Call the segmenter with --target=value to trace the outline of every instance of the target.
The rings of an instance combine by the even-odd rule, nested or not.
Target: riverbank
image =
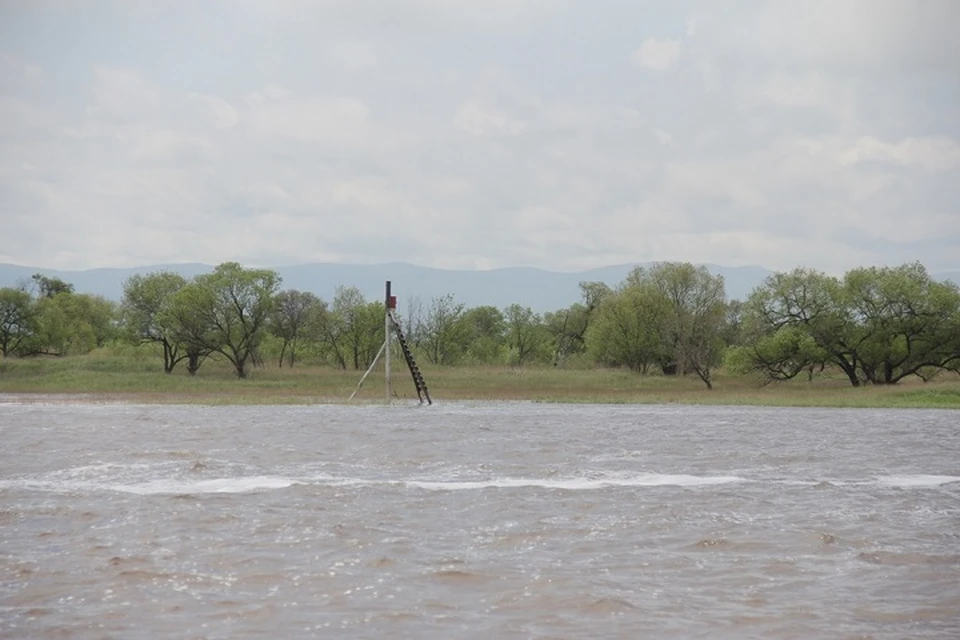
[[[950,374],[929,383],[911,379],[890,387],[851,387],[845,378],[828,376],[764,385],[749,377],[718,373],[711,391],[694,377],[642,376],[629,371],[610,369],[519,368],[475,366],[435,367],[423,366],[423,374],[435,402],[471,400],[576,403],[669,404],[907,408],[937,408],[960,409],[960,376]],[[346,371],[311,365],[280,369],[273,365],[251,369],[248,379],[239,380],[223,362],[207,361],[193,378],[180,368],[168,375],[159,371],[156,359],[93,354],[66,358],[12,359],[0,360],[0,393],[25,401],[48,401],[127,402],[154,404],[306,404],[345,403],[359,382],[362,371]],[[384,402],[385,398],[383,372],[374,370],[353,402],[358,403]],[[394,399],[415,402],[416,394],[408,373],[401,368],[393,374]]]

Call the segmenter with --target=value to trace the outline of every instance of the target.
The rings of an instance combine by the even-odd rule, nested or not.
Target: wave
[[[705,476],[645,474],[633,477],[593,479],[581,478],[557,479],[523,478],[498,478],[474,481],[448,480],[371,479],[350,477],[318,476],[307,478],[295,478],[272,476],[225,478],[196,481],[182,481],[160,480],[131,485],[109,485],[108,489],[141,495],[164,494],[227,493],[241,493],[259,490],[281,489],[296,485],[345,486],[397,486],[436,491],[530,488],[569,490],[596,490],[613,487],[647,487],[670,486],[690,487],[715,485],[741,481],[737,476]]]
[[[894,475],[877,477],[876,481],[883,485],[901,488],[920,488],[937,487],[951,483],[960,482],[960,476],[942,475],[921,475]]]
[[[639,476],[612,478],[573,478],[563,479],[507,478],[472,481],[430,481],[408,480],[398,482],[407,486],[431,490],[470,490],[494,488],[540,488],[566,490],[595,490],[613,487],[647,487],[670,486],[691,487],[724,484],[743,481],[741,477],[733,476],[707,476],[644,474]]]
[[[245,493],[253,491],[283,489],[303,482],[294,479],[275,476],[251,476],[245,477],[222,478],[196,481],[155,480],[148,482],[130,485],[109,485],[105,487],[115,491],[140,495],[174,494],[174,495],[206,493]]]
[[[153,479],[133,478],[128,475],[134,466],[142,473],[146,465],[137,464],[121,469],[119,465],[95,465],[53,472],[41,477],[0,480],[0,489],[19,489],[54,492],[84,492],[107,491],[146,496],[163,495],[233,494],[284,489],[295,486],[334,487],[397,487],[430,491],[470,491],[494,489],[542,489],[568,491],[594,491],[612,488],[706,487],[745,482],[765,482],[734,475],[716,475],[664,474],[652,473],[565,477],[497,477],[477,479],[437,478],[370,478],[321,474],[308,476],[265,475],[239,476],[197,479],[192,467],[187,476],[163,472],[173,470],[167,465],[151,468]],[[882,475],[862,480],[808,480],[776,479],[767,481],[774,484],[801,485],[817,488],[881,486],[909,489],[935,488],[960,482],[960,475]]]
[[[26,479],[15,481],[0,481],[0,489],[20,489],[61,493],[109,491],[139,495],[173,495],[177,496],[212,493],[243,493],[260,490],[271,490],[284,488],[305,483],[291,478],[268,476],[252,476],[214,479],[198,481],[181,481],[169,479],[161,479],[131,484],[88,481],[33,479]]]
[[[297,485],[314,486],[390,486],[435,491],[447,491],[536,488],[575,491],[599,490],[616,487],[693,487],[718,485],[743,481],[739,476],[704,476],[655,474],[651,473],[631,476],[550,478],[522,478],[510,477],[475,480],[441,479],[379,479],[322,475],[295,477],[267,475],[224,477],[198,480],[193,478],[158,478],[141,482],[117,482],[118,478],[102,477],[77,479],[75,474],[54,473],[42,478],[24,478],[16,480],[0,480],[0,489],[21,489],[58,492],[76,492],[109,491],[139,495],[186,495],[224,493],[246,493],[256,491],[283,489]]]

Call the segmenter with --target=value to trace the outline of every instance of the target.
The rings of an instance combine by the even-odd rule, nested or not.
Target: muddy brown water
[[[956,411],[803,409],[466,403],[409,406],[215,407],[30,402],[0,397],[0,636],[12,638],[892,638],[960,638],[960,413]]]

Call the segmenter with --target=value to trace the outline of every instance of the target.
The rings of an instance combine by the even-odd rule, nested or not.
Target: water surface
[[[137,638],[387,637],[520,638],[960,638],[960,411],[556,405],[475,403],[410,406],[216,407],[21,402],[0,398],[0,633],[4,637]]]

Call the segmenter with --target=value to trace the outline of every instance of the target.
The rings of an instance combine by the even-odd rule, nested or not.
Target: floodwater
[[[495,403],[380,406],[212,407],[23,402],[0,398],[0,636],[14,638],[799,638],[960,638],[960,412],[944,411],[558,405]]]

